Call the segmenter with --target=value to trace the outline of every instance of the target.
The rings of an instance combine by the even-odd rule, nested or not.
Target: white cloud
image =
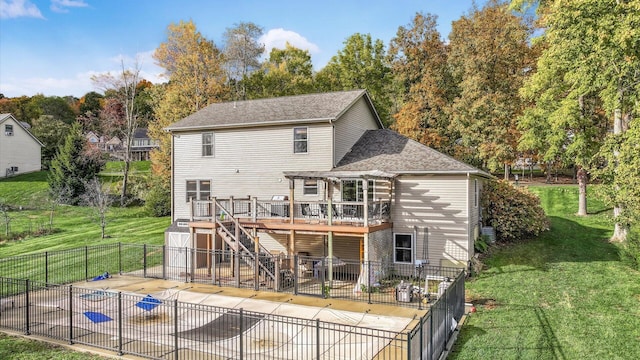
[[[67,75],[63,74],[57,77],[5,78],[0,85],[0,93],[2,93],[7,97],[15,97],[24,95],[31,96],[40,93],[46,96],[64,96],[71,95],[79,98],[91,91],[95,91],[100,92],[101,90],[95,86],[90,78],[95,75],[108,74],[118,76],[122,73],[121,60],[124,60],[124,64],[125,68],[133,68],[137,58],[140,69],[140,78],[155,84],[168,81],[163,75],[164,69],[156,65],[151,58],[153,51],[149,51],[139,53],[134,56],[124,55],[118,55],[109,59],[112,65],[108,65],[109,70],[90,70]]]
[[[30,17],[44,19],[44,18],[37,6],[31,3],[27,0],[0,0],[0,18],[4,19],[24,17]]]
[[[311,42],[301,35],[293,31],[285,30],[281,28],[276,29],[271,29],[265,34],[260,37],[258,41],[265,44],[265,54],[269,54],[273,48],[284,49],[287,42],[293,46],[304,50],[308,50],[312,55],[320,52],[319,46]]]
[[[50,9],[55,12],[63,13],[67,13],[69,11],[68,8],[86,7],[89,5],[83,1],[85,0],[52,0],[51,3]]]

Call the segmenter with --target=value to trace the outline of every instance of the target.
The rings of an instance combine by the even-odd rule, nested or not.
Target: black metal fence
[[[67,294],[67,299],[101,297],[100,304],[109,304],[109,308],[131,309],[134,299],[140,300],[139,296],[104,292],[96,295],[95,291],[68,286],[55,285],[91,279],[106,273],[185,281],[266,291],[287,292],[294,294],[430,309],[410,331],[397,334],[376,335],[362,341],[385,341],[393,346],[386,345],[382,353],[372,354],[370,350],[360,349],[358,354],[367,354],[362,358],[397,359],[438,359],[464,311],[464,270],[424,265],[418,266],[300,256],[271,256],[275,278],[264,275],[254,263],[261,259],[232,252],[118,243],[19,256],[0,260],[0,327],[114,350],[118,352],[160,359],[193,358],[203,357],[214,345],[184,345],[175,328],[167,329],[166,321],[156,317],[163,329],[151,329],[157,323],[151,320],[145,329],[152,331],[154,339],[163,339],[162,346],[149,344],[150,335],[138,334],[139,330],[129,330],[120,310],[115,317],[119,333],[98,334],[81,314],[60,312],[59,305],[50,311],[31,312],[30,294],[42,292]],[[304,333],[320,333],[325,340],[328,335],[346,337],[352,329],[341,330],[340,324],[310,323],[309,319],[279,318],[260,331],[277,338],[266,341],[279,344],[281,324],[296,323]],[[237,317],[245,314],[236,309],[210,309],[179,303],[169,304],[165,302],[161,306],[163,316],[182,320],[215,317],[227,312]],[[282,350],[296,358],[351,358],[355,354],[332,353],[322,347],[320,357],[307,345],[304,351],[298,348]],[[244,349],[250,350],[246,341],[263,341],[235,334],[224,341],[241,341],[220,356],[238,358]],[[50,326],[51,321],[68,317],[68,325]],[[277,358],[274,352],[262,356],[252,352],[249,358]],[[74,316],[87,324],[83,327],[73,323]],[[108,339],[120,339],[121,344],[112,344]],[[15,313],[12,317],[5,315],[9,308]],[[274,319],[273,315],[261,314],[262,318]],[[172,336],[180,340],[168,343]],[[171,313],[172,309],[179,312],[179,317]],[[246,329],[242,320],[237,325]],[[194,352],[193,356],[179,355]],[[141,337],[133,342],[130,337]],[[41,326],[49,330],[36,330]]]

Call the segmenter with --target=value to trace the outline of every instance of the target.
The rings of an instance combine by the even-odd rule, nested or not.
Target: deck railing
[[[331,206],[328,201],[295,201],[293,205],[293,212],[294,220],[301,220],[320,223],[328,223],[330,216],[334,223],[348,223],[358,225],[386,222],[390,219],[391,211],[391,202],[387,200],[368,201],[366,213],[364,202],[332,202]],[[247,218],[255,220],[271,219],[290,220],[291,213],[289,201],[275,200],[261,200],[254,198],[237,199],[232,198],[228,199],[215,199],[222,209],[214,209],[214,200],[192,200],[191,205],[191,220],[210,220],[214,217],[220,217],[224,212],[238,218]]]

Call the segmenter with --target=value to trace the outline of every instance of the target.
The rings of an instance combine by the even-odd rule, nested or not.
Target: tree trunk
[[[120,203],[121,207],[125,207],[126,198],[128,183],[128,178],[131,158],[130,154],[131,150],[129,145],[129,149],[126,151],[125,156],[125,164],[123,174],[123,182]]]
[[[504,180],[508,181],[510,177],[510,168],[509,164],[505,163],[504,166]]]
[[[578,209],[577,216],[587,216],[587,174],[586,170],[582,167],[578,166],[576,175],[579,187],[579,198]]]
[[[618,219],[623,209],[621,203],[614,206],[613,212],[615,224],[614,229],[613,235],[610,240],[612,242],[622,242],[626,241],[627,236],[628,232],[628,226],[619,222]],[[614,109],[614,135],[622,134],[623,130],[623,124],[622,109]],[[615,150],[614,155],[617,159],[618,155],[618,152],[619,151]],[[620,189],[616,185],[616,191]]]

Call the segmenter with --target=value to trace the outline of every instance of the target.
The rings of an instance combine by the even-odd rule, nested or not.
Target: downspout
[[[175,145],[174,143],[175,141],[175,137],[173,133],[171,133],[171,164],[170,162],[171,170],[170,192],[171,200],[171,216],[172,224],[175,220],[175,206],[174,195],[175,168],[174,163],[175,161],[174,156],[175,158],[175,153],[174,149]]]
[[[471,227],[470,216],[470,209],[469,194],[471,183],[471,178],[470,173],[467,173],[466,194],[467,228],[467,238],[468,236],[467,244],[468,248],[467,250],[468,256],[467,254],[467,259],[468,265],[471,260],[473,256],[472,252],[474,251],[474,244],[475,238],[474,240]],[[475,193],[474,198],[475,200]]]

